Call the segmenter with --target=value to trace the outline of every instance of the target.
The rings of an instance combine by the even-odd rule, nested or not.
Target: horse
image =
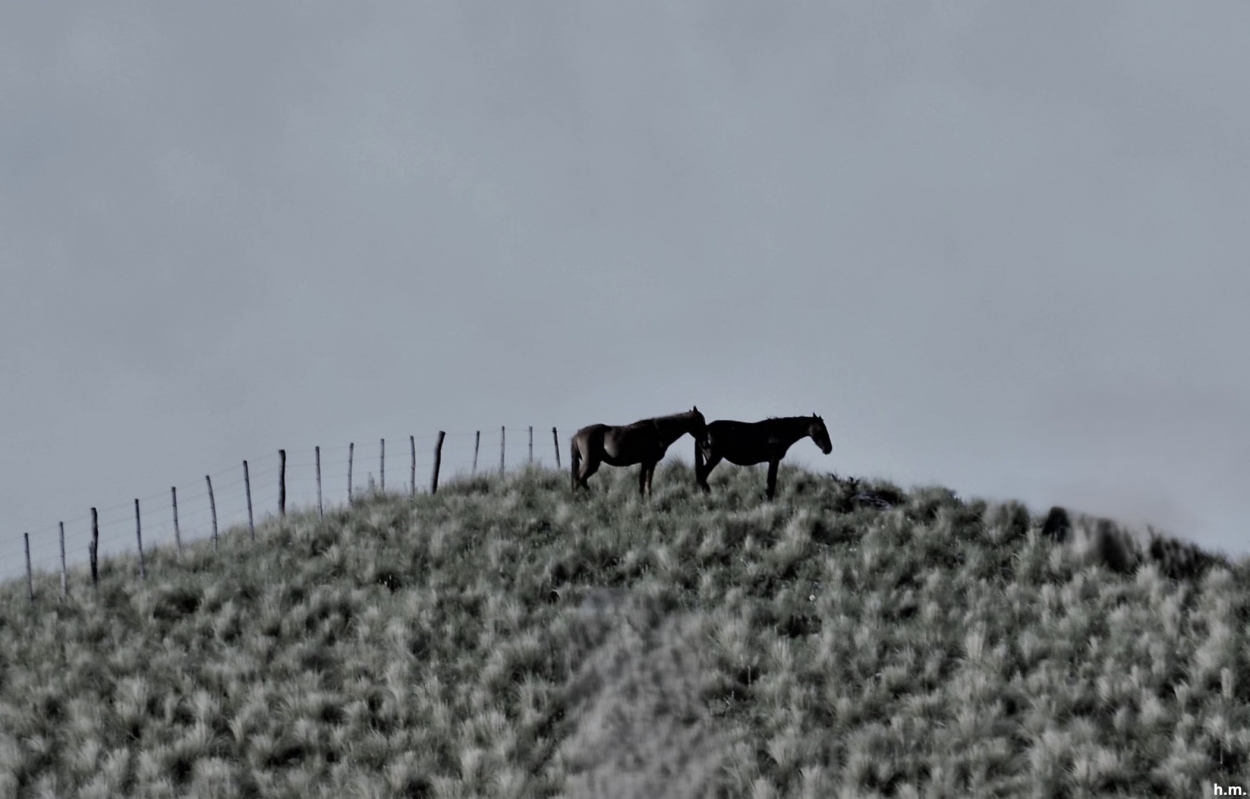
[[[595,424],[580,429],[571,439],[571,469],[573,490],[579,487],[589,489],[587,481],[598,469],[601,463],[621,467],[641,464],[639,479],[639,495],[650,494],[655,467],[673,442],[688,432],[698,440],[706,433],[706,422],[695,405],[690,411],[673,415],[644,419],[628,425],[614,426]]]
[[[769,500],[774,499],[778,467],[788,449],[801,438],[808,437],[827,455],[831,452],[832,446],[826,426],[822,418],[814,414],[810,416],[771,418],[753,423],[730,420],[718,420],[707,424],[705,436],[696,444],[695,459],[696,482],[704,492],[711,492],[706,478],[722,459],[738,465],[752,465],[764,462],[769,464],[767,479],[766,495]]]

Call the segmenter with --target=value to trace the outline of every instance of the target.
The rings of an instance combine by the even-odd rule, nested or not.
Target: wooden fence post
[[[380,439],[380,492],[385,493],[385,438]]]
[[[415,497],[416,456],[415,443],[415,436],[410,435],[411,463],[410,497]]]
[[[439,475],[441,464],[441,450],[445,435],[445,431],[440,431],[436,443],[434,458],[434,462],[431,480],[431,494],[436,493],[438,485]]]
[[[316,468],[317,491],[319,518],[323,518],[324,514],[323,510],[322,495],[321,470],[320,450],[319,446],[315,446]]]
[[[136,534],[139,558],[140,574],[141,580],[146,580],[146,569],[141,534],[140,509],[140,500],[136,497],[135,504]]]
[[[501,477],[503,476],[505,469],[506,432],[506,427],[501,426],[501,447],[499,472]]]
[[[92,540],[89,545],[90,566],[92,578],[93,588],[98,588],[98,541],[99,537],[97,508],[91,508],[92,522]]]
[[[533,463],[533,427],[532,425],[528,427],[528,461],[531,466]]]
[[[285,481],[286,463],[286,454],[285,449],[279,449],[280,463],[279,486],[279,514],[280,518],[284,518],[285,514],[286,496],[286,485]]]
[[[178,515],[176,492],[176,487],[171,487],[172,506],[174,527],[177,548],[180,553],[182,548]]]
[[[480,430],[475,432],[475,442],[471,476],[475,476],[477,467],[480,444]]]
[[[211,476],[206,475],[212,520],[212,528],[214,552],[218,552],[218,526],[215,502],[211,481]]]
[[[29,533],[24,533],[26,572],[28,587],[28,600],[32,607],[34,602],[33,579],[29,542]]]
[[[348,495],[349,507],[353,504],[352,486],[352,472],[354,453],[354,442],[349,444],[348,477]]]
[[[250,474],[247,460],[243,460],[243,466],[245,481],[245,490],[247,503],[249,526],[249,530],[251,541],[255,542],[253,510],[252,498],[250,488]]]
[[[63,597],[68,597],[68,586],[67,569],[65,548],[64,527],[64,522],[59,522],[60,534],[61,572],[61,584]]]
[[[557,429],[554,425],[552,429],[556,463],[558,470],[562,469],[559,442]]]

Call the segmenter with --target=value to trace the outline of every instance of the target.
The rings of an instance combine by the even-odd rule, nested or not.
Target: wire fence
[[[569,442],[556,428],[502,427],[487,431],[451,432],[295,450],[282,450],[218,470],[197,483],[175,486],[107,507],[91,508],[82,514],[35,530],[0,537],[0,578],[5,581],[26,575],[28,601],[34,602],[33,573],[60,573],[65,591],[65,568],[122,554],[139,554],[142,570],[143,552],[204,540],[233,528],[248,530],[285,512],[329,510],[348,506],[352,500],[373,491],[400,494],[428,493],[449,481],[478,475],[499,474],[529,465],[561,468],[567,464]]]

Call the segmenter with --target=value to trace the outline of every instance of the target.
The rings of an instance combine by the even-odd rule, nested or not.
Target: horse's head
[[[828,455],[832,450],[832,446],[827,429],[823,420],[820,416],[813,414],[811,420],[808,431],[811,438],[824,454]]]
[[[707,431],[705,418],[697,408],[697,406],[693,406],[690,413],[693,424],[691,429],[691,433],[697,441],[701,442],[705,440]]]

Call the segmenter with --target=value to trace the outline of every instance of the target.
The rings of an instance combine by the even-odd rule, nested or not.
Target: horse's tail
[[[578,443],[578,436],[574,435],[571,440],[571,448],[570,455],[571,471],[572,489],[576,491],[581,462],[581,452]]]

